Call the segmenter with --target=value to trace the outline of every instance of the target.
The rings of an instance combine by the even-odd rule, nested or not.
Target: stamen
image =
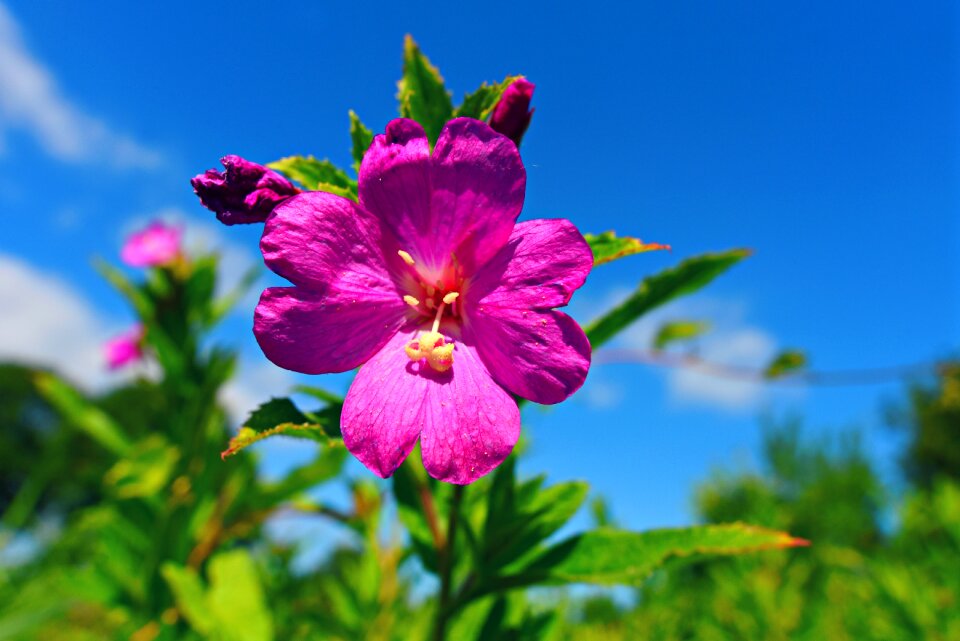
[[[417,307],[420,303],[418,299],[410,295],[404,295],[403,298],[404,302],[413,307]]]
[[[415,262],[411,255],[407,252],[403,250],[398,250],[398,254],[405,263],[410,266],[413,266]]]
[[[437,333],[438,331],[444,309],[446,305],[445,303],[441,303],[441,304],[438,308],[431,331],[433,333]]]
[[[453,303],[460,294],[457,292],[449,292],[442,299],[444,303],[449,305]]]
[[[433,309],[435,306],[434,300],[432,298],[428,298],[425,302],[425,306],[429,309]]]
[[[432,297],[434,296],[436,292],[436,288],[435,287],[431,285],[432,286],[426,286],[426,289],[428,296]]]

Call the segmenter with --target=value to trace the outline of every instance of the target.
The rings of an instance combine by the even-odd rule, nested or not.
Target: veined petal
[[[457,118],[447,123],[439,136],[432,158],[432,177],[434,218],[431,233],[433,240],[432,266],[439,266],[450,260],[450,252],[454,253],[468,275],[496,254],[507,241],[524,202],[526,175],[518,150],[510,139],[496,132],[485,123],[467,118]]]
[[[413,328],[400,332],[375,356],[361,368],[348,393],[344,403],[341,425],[345,445],[363,464],[382,477],[391,475],[411,451],[418,435],[422,438],[423,461],[428,473],[440,480],[460,484],[470,483],[493,469],[509,454],[519,437],[520,419],[516,403],[492,378],[473,347],[461,342],[456,343],[453,367],[445,373],[436,372],[424,363],[414,363],[407,356],[403,348],[417,335]]]
[[[583,285],[593,265],[593,252],[573,223],[563,219],[539,219],[519,223],[514,227],[509,239],[497,255],[481,268],[472,281],[464,303],[471,311],[496,307],[527,310],[534,309],[549,309],[567,304],[574,291]]]
[[[420,256],[431,241],[431,176],[429,143],[421,125],[415,121],[401,118],[389,122],[385,133],[376,136],[364,157],[359,171],[358,192],[361,205],[381,220],[396,236],[400,248]]]
[[[544,311],[491,307],[471,316],[465,328],[468,339],[476,342],[479,355],[498,383],[516,395],[541,404],[554,404],[565,400],[582,386],[588,372],[591,360],[591,346],[583,331],[575,321],[564,313],[553,310]]]
[[[264,290],[255,312],[254,335],[267,358],[280,367],[307,374],[317,374],[341,372],[355,368],[369,359],[391,338],[403,323],[406,305],[397,297],[356,296],[356,292],[328,285],[320,292],[298,287],[275,287]]]
[[[334,286],[342,294],[359,299],[382,300],[388,298],[400,299],[388,270],[384,255],[382,232],[377,219],[351,200],[326,192],[306,192],[290,198],[276,207],[266,222],[260,244],[265,263],[274,272],[301,287],[320,293]]]

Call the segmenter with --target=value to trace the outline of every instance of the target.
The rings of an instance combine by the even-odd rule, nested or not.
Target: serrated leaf
[[[305,189],[313,191],[323,191],[349,198],[356,199],[357,187],[356,183],[341,169],[328,160],[320,160],[312,156],[291,156],[269,163],[268,167],[279,172],[298,183]]]
[[[478,120],[485,121],[489,118],[505,90],[515,81],[523,76],[508,76],[503,82],[490,84],[484,83],[475,91],[466,95],[461,105],[454,110],[453,117],[469,117]]]
[[[311,415],[301,412],[289,398],[272,398],[251,413],[244,425],[234,437],[230,439],[227,449],[221,452],[221,458],[224,459],[255,443],[270,437],[278,435],[305,438],[326,443],[333,435],[328,425],[333,419],[332,414],[337,413],[337,423],[339,409],[326,409]]]
[[[587,532],[557,544],[535,559],[508,582],[513,587],[542,583],[589,583],[601,585],[639,585],[657,568],[671,558],[695,555],[734,555],[765,550],[780,549],[808,545],[807,541],[776,531],[737,523],[725,525],[711,525],[685,528],[653,530],[639,533],[603,528]]]
[[[638,238],[628,237],[617,237],[613,231],[609,231],[599,234],[583,234],[594,255],[594,267],[627,256],[652,251],[672,249],[669,245],[657,243],[645,243]]]
[[[784,377],[798,372],[806,367],[808,361],[805,353],[799,350],[790,349],[782,351],[774,357],[764,371],[764,377],[768,379],[775,379]]]
[[[654,339],[653,343],[654,349],[661,350],[675,343],[691,340],[700,336],[707,332],[710,327],[710,323],[703,321],[696,321],[683,320],[664,323],[659,329]]]
[[[423,126],[431,143],[436,141],[443,126],[452,117],[453,109],[450,95],[438,70],[420,50],[412,37],[408,33],[404,43],[404,56],[403,75],[398,84],[398,98],[401,116],[415,120]]]
[[[359,174],[360,167],[364,156],[372,143],[374,137],[372,131],[365,126],[354,111],[349,111],[350,123],[350,134],[352,145],[352,154],[354,161],[353,166],[355,171]]]
[[[676,266],[644,279],[636,291],[616,307],[585,327],[585,332],[594,350],[604,344],[617,334],[649,311],[674,299],[697,291],[738,262],[750,255],[750,249],[734,249],[723,252],[705,254],[685,260]]]

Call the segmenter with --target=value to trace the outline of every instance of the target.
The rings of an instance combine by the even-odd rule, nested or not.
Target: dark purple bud
[[[531,121],[533,110],[529,109],[535,85],[522,77],[515,81],[504,91],[493,112],[489,123],[492,129],[508,137],[519,146],[521,140]]]
[[[222,173],[212,168],[190,180],[203,206],[216,213],[218,220],[227,225],[264,222],[272,210],[283,201],[301,192],[292,183],[277,172],[234,155],[227,155],[220,160],[225,169]]]

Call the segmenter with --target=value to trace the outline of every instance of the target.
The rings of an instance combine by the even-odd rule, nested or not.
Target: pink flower
[[[180,255],[181,230],[177,227],[169,226],[159,221],[152,223],[145,229],[130,236],[121,251],[121,259],[129,265],[135,267],[161,266],[170,263]]]
[[[516,80],[504,91],[491,116],[490,125],[494,130],[505,135],[519,145],[523,136],[531,121],[533,112],[529,107],[535,87],[533,83],[521,77]]]
[[[142,345],[144,336],[144,328],[139,324],[127,332],[108,341],[104,346],[105,356],[109,369],[116,370],[132,362],[142,359],[143,355]]]
[[[275,206],[291,196],[301,192],[292,183],[277,172],[234,155],[227,155],[220,160],[225,168],[223,172],[211,169],[193,178],[191,183],[202,204],[215,213],[220,221],[227,225],[256,223],[263,222]]]
[[[461,117],[446,124],[431,155],[423,128],[412,120],[396,119],[376,138],[363,159],[359,177],[359,203],[327,193],[302,193],[280,204],[267,219],[260,247],[267,265],[294,286],[269,288],[263,293],[255,315],[254,333],[267,358],[283,368],[310,374],[342,372],[361,366],[344,402],[341,425],[345,445],[363,464],[382,477],[391,476],[420,438],[425,468],[435,479],[466,485],[487,473],[505,459],[519,438],[520,414],[512,394],[547,405],[564,400],[582,385],[590,364],[591,346],[577,322],[553,308],[565,305],[592,268],[592,253],[581,234],[567,220],[533,220],[517,224],[525,193],[525,171],[515,144],[483,123]]]

